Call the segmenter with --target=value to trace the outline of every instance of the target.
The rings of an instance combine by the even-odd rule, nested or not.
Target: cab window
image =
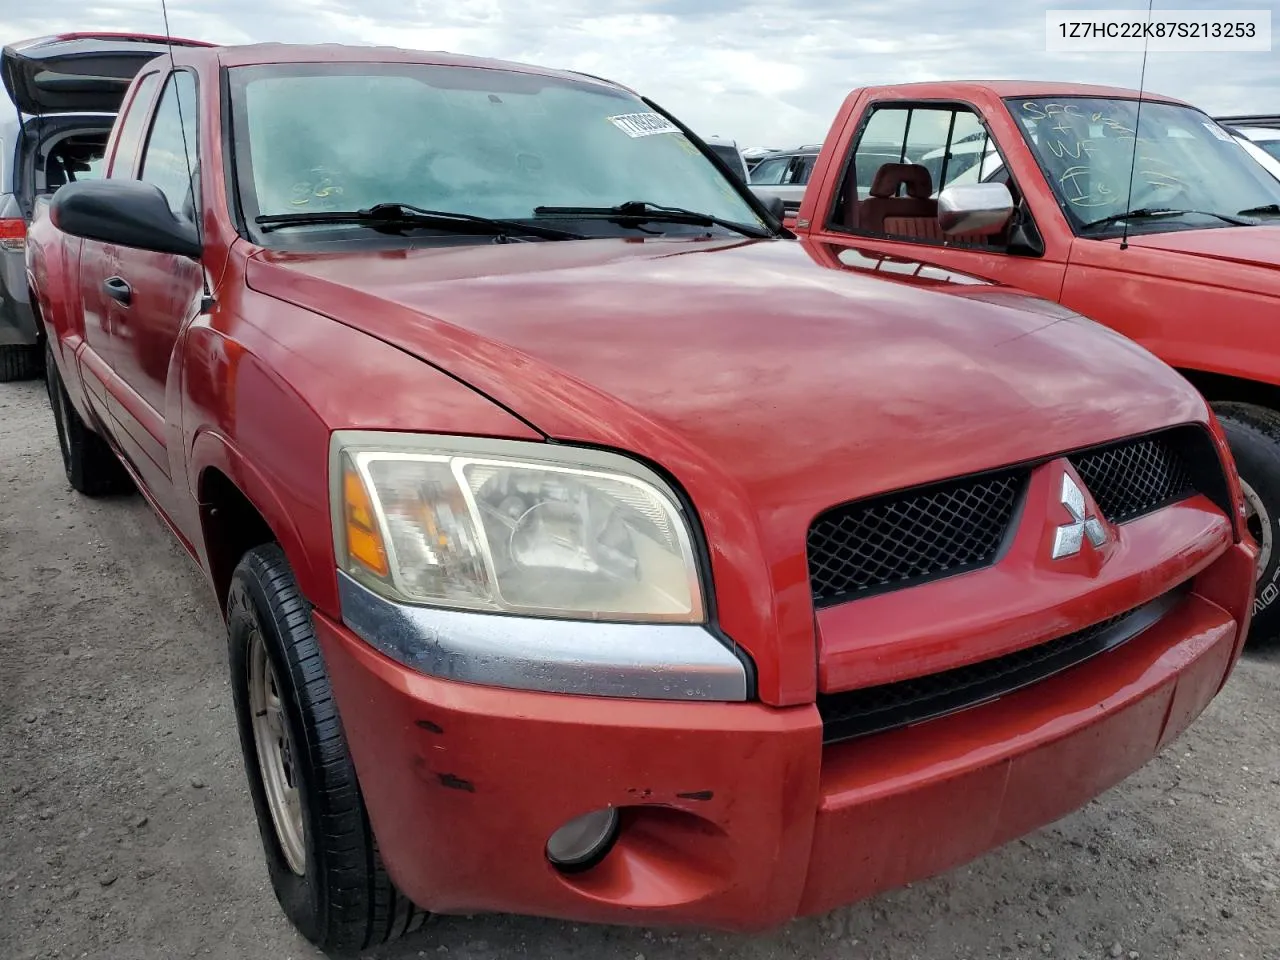
[[[162,75],[154,72],[146,75],[139,81],[134,95],[128,104],[120,130],[117,136],[108,177],[132,179],[135,174],[137,157],[142,140],[147,128],[146,124],[149,114],[149,108]]]
[[[954,185],[999,182],[1009,185],[1017,209],[1020,195],[1009,176],[994,139],[972,109],[957,105],[896,104],[874,107],[855,141],[833,219],[833,226],[858,233],[916,242],[1003,249],[1008,247],[1008,230],[993,237],[944,236],[937,220],[937,198],[941,190]]]
[[[165,196],[174,215],[193,219],[195,206],[193,193],[198,169],[197,146],[198,139],[196,91],[194,76],[185,70],[170,74],[159,102],[143,156],[139,179],[157,186]]]

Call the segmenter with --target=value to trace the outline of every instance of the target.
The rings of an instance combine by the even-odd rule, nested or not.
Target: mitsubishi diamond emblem
[[[1075,555],[1081,550],[1084,538],[1088,538],[1093,547],[1099,548],[1106,542],[1107,536],[1106,530],[1095,515],[1086,514],[1086,502],[1082,490],[1065,471],[1062,478],[1061,502],[1072,517],[1072,522],[1059,526],[1056,531],[1051,558],[1056,560]]]

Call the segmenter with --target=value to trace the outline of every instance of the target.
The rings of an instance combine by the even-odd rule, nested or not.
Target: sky
[[[224,43],[271,41],[383,44],[501,58],[595,73],[631,86],[661,104],[702,135],[731,137],[742,146],[784,147],[822,140],[844,96],[854,87],[907,81],[961,79],[1045,79],[1138,87],[1141,53],[1046,54],[1044,12],[1048,9],[1130,9],[1145,17],[1146,5],[1116,0],[884,0],[747,0],[386,0],[168,0],[172,33]],[[1263,53],[1151,53],[1147,66],[1146,89],[1178,97],[1213,113],[1280,112],[1280,50]],[[77,29],[163,32],[160,0],[0,0],[0,43]],[[1280,6],[1276,0],[1197,0],[1154,4],[1159,9],[1270,9],[1280,44]]]

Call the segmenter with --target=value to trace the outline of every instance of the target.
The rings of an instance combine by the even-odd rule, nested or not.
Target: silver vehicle
[[[1233,132],[1252,141],[1274,158],[1280,161],[1280,115],[1250,115],[1246,116],[1219,117],[1215,120]]]
[[[1218,123],[1227,128],[1255,159],[1280,180],[1280,116],[1255,115],[1251,116],[1224,117],[1216,118]]]
[[[709,149],[725,162],[728,167],[744,182],[748,182],[748,168],[742,152],[734,140],[720,137],[708,137],[705,141]]]
[[[781,148],[769,147],[755,147],[742,150],[742,155],[746,163],[748,171],[754,168],[760,161],[768,156],[779,152]]]
[[[788,150],[776,151],[760,159],[751,167],[749,185],[755,194],[766,201],[773,196],[782,199],[786,216],[795,216],[798,211],[822,144],[811,144]],[[904,162],[900,150],[886,146],[884,152],[863,152],[858,155],[856,172],[859,195],[865,197],[876,171],[884,163]]]
[[[42,366],[41,333],[28,299],[25,262],[25,235],[37,198],[48,196],[65,183],[101,176],[106,144],[117,111],[131,80],[144,64],[167,51],[165,38],[114,34],[64,34],[7,46],[0,55],[0,71],[11,105],[0,99],[0,382],[39,376]],[[74,89],[67,88],[67,74],[76,73]]]
[[[798,210],[821,146],[815,144],[776,152],[759,159],[751,169],[748,182],[753,192],[764,200],[775,196],[783,201],[786,216],[794,216]]]

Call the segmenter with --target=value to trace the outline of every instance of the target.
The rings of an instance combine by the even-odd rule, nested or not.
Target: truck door
[[[114,245],[98,245],[95,268],[82,274],[87,286],[97,284],[97,290],[85,289],[85,299],[98,295],[102,304],[105,358],[111,374],[108,384],[112,414],[120,427],[119,445],[162,508],[169,512],[172,504],[170,445],[175,445],[174,456],[181,458],[178,383],[171,375],[176,345],[181,331],[198,310],[202,289],[201,265],[187,258]],[[156,185],[165,195],[175,216],[193,221],[199,208],[198,100],[194,73],[185,69],[172,72],[166,79],[143,143],[137,167],[137,178]]]
[[[109,384],[112,379],[112,323],[116,313],[108,307],[113,303],[105,295],[103,281],[115,273],[114,266],[119,250],[117,246],[84,239],[80,244],[79,296],[84,326],[84,349],[79,353],[81,375],[88,400],[100,420],[116,434],[121,433],[114,414]],[[140,78],[108,145],[106,177],[131,179],[135,177],[138,157],[148,127],[153,105],[164,74],[153,71]]]
[[[871,103],[850,121],[849,151],[844,159],[842,178],[829,209],[816,211],[826,224],[815,223],[824,238],[866,251],[932,263],[1005,283],[1056,301],[1063,283],[1070,244],[1038,224],[1008,163],[1009,151],[972,105],[957,102],[885,100]],[[1011,231],[989,238],[948,238],[942,234],[937,221],[937,193],[957,183],[1003,182],[1010,188],[1022,226],[1021,237]],[[1038,249],[1028,248],[1021,240],[1030,237]]]

